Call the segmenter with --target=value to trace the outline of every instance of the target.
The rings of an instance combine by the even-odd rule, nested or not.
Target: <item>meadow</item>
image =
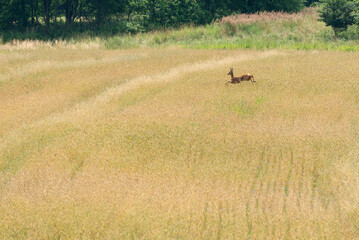
[[[171,47],[106,50],[96,45],[48,45],[27,42],[14,47],[2,46],[0,53],[0,239],[311,239],[359,239],[359,82],[359,52],[274,50],[199,50]],[[226,75],[230,67],[234,68],[235,76],[249,72],[255,76],[256,83],[246,82],[225,86],[230,77]]]
[[[351,25],[347,30],[342,32],[336,37],[332,28],[319,21],[318,8],[306,8],[297,13],[271,12],[264,12],[252,14],[241,14],[224,17],[206,25],[184,25],[178,28],[153,29],[147,32],[118,32],[119,25],[110,24],[97,31],[83,29],[75,24],[71,29],[56,32],[55,30],[48,34],[37,32],[33,30],[21,31],[11,30],[4,32],[0,32],[0,43],[3,47],[12,49],[16,46],[37,43],[54,46],[63,45],[70,47],[77,45],[96,45],[106,49],[129,49],[147,47],[179,46],[183,48],[196,49],[247,49],[266,50],[271,49],[320,50],[359,51],[359,25]]]

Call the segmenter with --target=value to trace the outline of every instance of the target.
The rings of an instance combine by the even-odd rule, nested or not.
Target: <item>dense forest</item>
[[[11,31],[24,31],[39,32],[47,34],[54,34],[61,35],[73,31],[95,31],[108,32],[113,34],[121,32],[142,32],[160,28],[164,29],[180,26],[184,24],[190,24],[199,25],[209,23],[214,20],[223,16],[236,13],[251,13],[261,11],[274,11],[297,12],[307,5],[308,6],[317,1],[313,0],[208,0],[0,0],[0,29],[2,32]]]

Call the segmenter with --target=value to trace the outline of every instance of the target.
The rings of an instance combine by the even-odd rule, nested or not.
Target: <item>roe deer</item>
[[[227,75],[230,75],[231,77],[231,81],[227,81],[226,84],[226,85],[230,83],[234,84],[239,83],[242,81],[246,81],[257,82],[254,80],[254,76],[250,74],[249,73],[238,77],[234,77],[233,72],[233,68],[230,68],[230,70]]]

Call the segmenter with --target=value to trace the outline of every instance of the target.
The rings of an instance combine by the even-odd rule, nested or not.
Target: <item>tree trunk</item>
[[[84,1],[80,0],[80,2],[78,10],[78,16],[80,23],[80,27],[83,25],[81,24],[82,22],[83,7],[83,2]]]
[[[50,8],[52,0],[43,0],[44,10],[45,20],[45,24],[46,32],[48,32],[50,24]]]
[[[39,0],[36,0],[36,2],[34,10],[35,16],[35,20],[37,24],[39,23],[38,18],[38,10]]]
[[[25,0],[21,0],[21,14],[22,20],[21,24],[23,28],[26,28],[27,26],[28,20],[25,7]]]
[[[67,26],[71,25],[71,0],[66,0],[65,5],[65,18],[66,24]]]
[[[97,0],[96,5],[97,10],[96,15],[96,21],[98,26],[101,27],[103,25],[104,17],[104,11],[103,0]]]
[[[54,23],[56,29],[57,24],[58,10],[59,5],[59,1],[56,1],[55,4]]]
[[[34,0],[31,0],[30,2],[31,16],[31,25],[34,25],[35,20],[34,17]]]
[[[65,10],[66,24],[66,25],[71,26],[76,17],[78,13],[78,0],[66,0]]]

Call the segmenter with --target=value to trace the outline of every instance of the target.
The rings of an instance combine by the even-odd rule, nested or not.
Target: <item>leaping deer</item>
[[[246,81],[257,82],[254,80],[254,76],[248,73],[244,75],[238,77],[234,77],[233,70],[233,68],[230,68],[230,70],[227,75],[230,75],[231,77],[231,81],[228,81],[224,84],[228,85],[230,83],[234,84],[239,83],[242,81]]]

